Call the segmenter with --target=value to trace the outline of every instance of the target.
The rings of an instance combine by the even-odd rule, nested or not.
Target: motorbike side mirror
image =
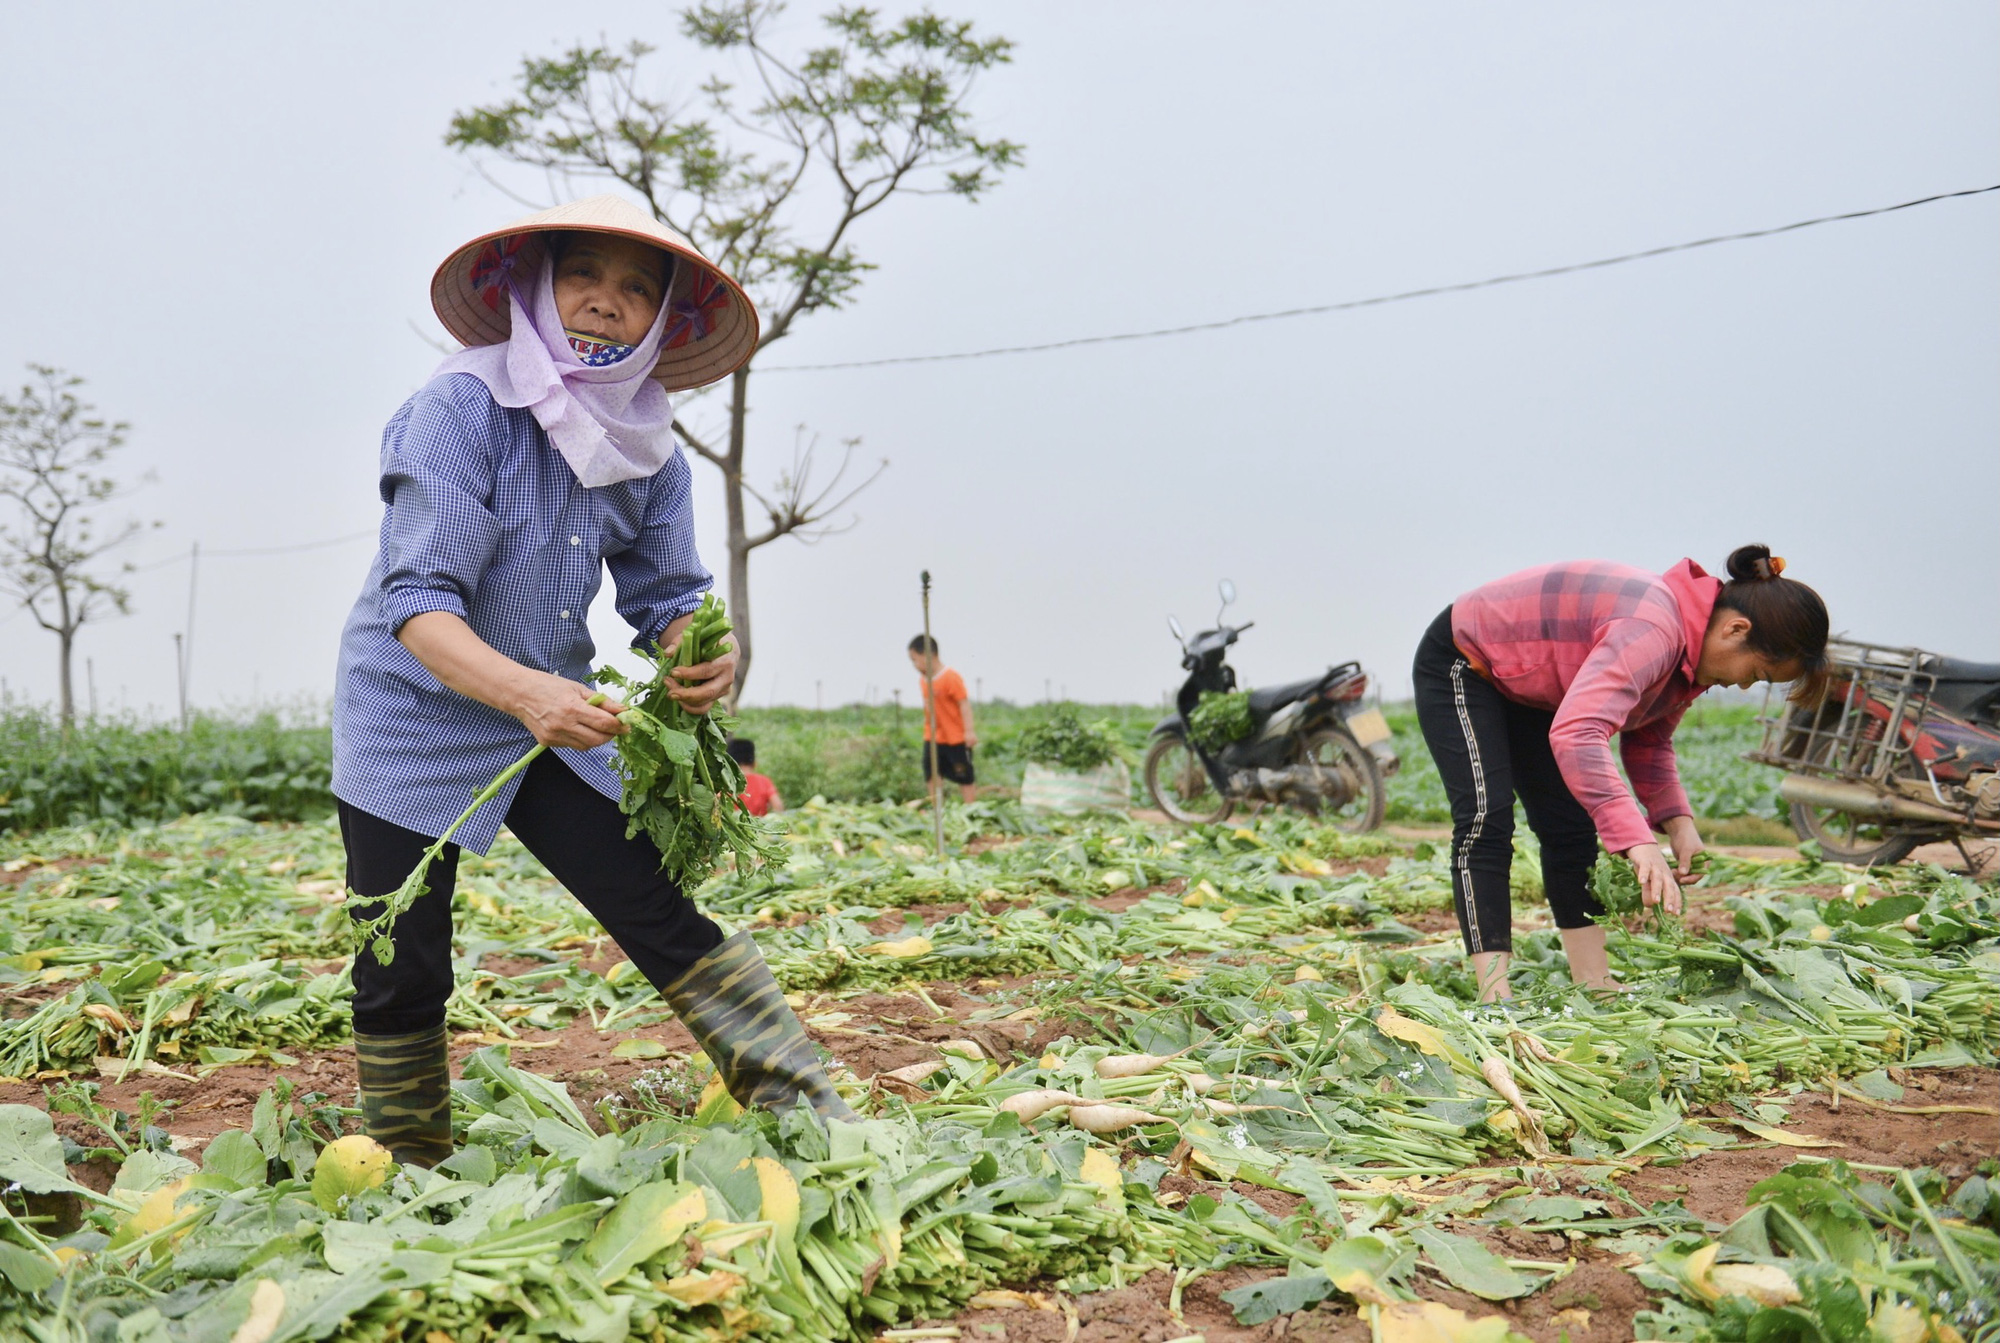
[[[1225,578],[1218,584],[1218,590],[1222,604],[1218,611],[1216,623],[1219,628],[1223,625],[1223,617],[1226,612],[1227,607],[1235,601],[1237,595],[1235,586],[1231,580]]]
[[[1175,616],[1169,614],[1168,623],[1170,630],[1178,642],[1185,647],[1186,637],[1183,627]]]

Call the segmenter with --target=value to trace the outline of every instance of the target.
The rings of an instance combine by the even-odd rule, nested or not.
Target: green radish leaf
[[[638,1037],[631,1037],[619,1042],[611,1051],[614,1057],[629,1059],[658,1058],[666,1056],[669,1052],[665,1044],[657,1040]]]
[[[31,1106],[8,1104],[0,1106],[0,1180],[17,1183],[26,1191],[38,1193],[80,1192],[98,1197],[68,1177],[63,1157],[63,1150],[48,1114]]]
[[[54,1282],[58,1272],[57,1265],[43,1257],[0,1240],[0,1275],[21,1294],[28,1295],[40,1292]]]
[[[1264,1323],[1282,1314],[1288,1314],[1314,1306],[1333,1292],[1334,1284],[1325,1274],[1309,1273],[1304,1275],[1273,1278],[1221,1293],[1221,1299],[1233,1308],[1238,1324],[1249,1326]]]
[[[598,1283],[608,1285],[623,1277],[630,1269],[677,1243],[688,1229],[708,1218],[707,1201],[700,1187],[679,1181],[659,1181],[640,1186],[616,1205],[582,1247],[582,1255],[597,1271]]]
[[[1488,1300],[1504,1300],[1525,1295],[1534,1290],[1534,1284],[1524,1278],[1484,1245],[1473,1239],[1427,1226],[1417,1226],[1410,1229],[1411,1237],[1453,1285]]]
[[[203,1155],[202,1168],[204,1173],[218,1175],[232,1182],[236,1187],[244,1188],[264,1185],[267,1181],[267,1161],[262,1150],[250,1135],[241,1131],[229,1130],[219,1135],[210,1142]]]

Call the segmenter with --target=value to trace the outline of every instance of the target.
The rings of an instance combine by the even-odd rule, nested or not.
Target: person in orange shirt
[[[756,755],[754,741],[741,737],[731,737],[726,744],[730,757],[744,770],[745,788],[740,797],[746,809],[753,816],[781,813],[785,810],[783,799],[773,781],[767,776],[755,771]]]
[[[908,649],[912,664],[926,681],[921,682],[927,700],[934,685],[936,694],[935,712],[925,716],[924,774],[927,786],[934,789],[940,786],[932,777],[931,723],[934,716],[936,725],[935,752],[936,774],[959,785],[963,802],[970,803],[977,800],[972,752],[977,743],[971,704],[963,679],[957,671],[941,666],[936,640],[920,633],[911,640]]]

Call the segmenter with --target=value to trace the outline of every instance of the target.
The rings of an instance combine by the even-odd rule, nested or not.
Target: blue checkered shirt
[[[672,620],[695,609],[713,580],[696,554],[687,460],[678,452],[652,478],[584,488],[527,409],[500,408],[477,377],[455,373],[432,380],[399,409],[383,433],[379,489],[385,506],[377,558],[343,631],[336,677],[333,792],[348,804],[428,836],[438,836],[492,779],[535,744],[521,721],[442,686],[395,637],[404,621],[428,611],[459,615],[487,644],[523,665],[583,682],[595,655],[585,618],[607,565],[615,583],[618,611],[636,630],[635,647],[655,642]],[[612,746],[589,750],[554,748],[578,775],[611,799],[620,796]],[[520,778],[459,829],[453,840],[484,854],[500,829]]]

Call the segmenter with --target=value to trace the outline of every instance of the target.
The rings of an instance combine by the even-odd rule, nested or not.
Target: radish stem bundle
[[[621,716],[630,730],[616,741],[624,784],[620,805],[628,818],[628,836],[645,832],[662,852],[662,869],[686,890],[701,884],[729,853],[740,866],[783,865],[787,852],[782,840],[752,817],[740,799],[746,783],[741,768],[727,753],[728,730],[735,721],[719,711],[693,713],[670,696],[678,682],[671,670],[704,664],[729,650],[732,627],[721,600],[709,593],[683,632],[673,655],[641,648],[658,670],[641,683],[607,667],[596,674],[597,681],[617,687],[630,708]]]
[[[354,932],[357,942],[369,944],[377,959],[383,965],[391,964],[395,954],[392,933],[395,920],[429,890],[426,879],[432,862],[440,858],[457,830],[548,748],[546,744],[538,743],[494,778],[424,852],[415,867],[396,892],[382,902],[382,908],[373,916],[357,922]],[[588,702],[594,705],[603,703],[606,697],[602,692],[591,696]]]
[[[741,768],[727,753],[727,732],[734,721],[721,713],[695,714],[673,699],[671,670],[704,664],[728,650],[732,626],[719,599],[709,593],[683,632],[673,655],[646,648],[638,650],[653,663],[657,673],[641,683],[607,667],[593,678],[620,688],[629,706],[618,716],[630,730],[616,740],[624,783],[619,807],[628,817],[628,836],[646,832],[662,853],[662,868],[684,889],[706,880],[728,851],[741,863],[781,865],[787,853],[781,840],[757,824],[740,801],[745,782]],[[372,916],[356,922],[355,935],[385,966],[395,958],[392,931],[396,919],[428,891],[427,874],[459,828],[549,748],[539,743],[495,777],[425,851],[412,873]],[[608,695],[600,690],[588,699],[594,705],[605,703]]]

